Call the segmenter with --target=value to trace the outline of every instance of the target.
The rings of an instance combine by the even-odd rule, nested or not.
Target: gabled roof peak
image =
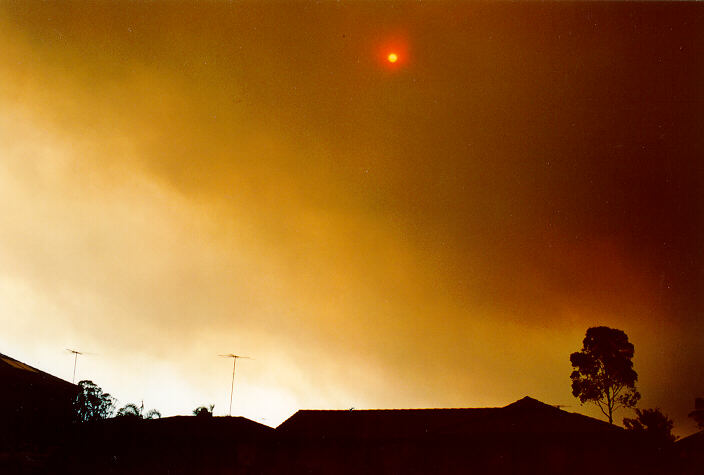
[[[554,406],[549,405],[528,396],[525,397],[504,407],[509,408],[534,409],[549,409],[560,410]]]

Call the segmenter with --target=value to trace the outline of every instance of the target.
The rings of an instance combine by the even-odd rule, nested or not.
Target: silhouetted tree
[[[704,430],[704,398],[695,398],[695,410],[691,412],[688,416],[696,421],[699,428]]]
[[[111,416],[115,409],[115,400],[108,393],[104,393],[101,388],[90,380],[83,380],[78,383],[79,390],[73,404],[74,416],[74,420],[78,422],[85,422],[105,419]]]
[[[570,354],[570,361],[575,369],[571,374],[573,395],[579,398],[581,403],[592,402],[596,404],[604,415],[608,417],[609,423],[613,425],[613,412],[620,407],[626,408],[635,406],[640,397],[635,385],[637,374],[634,370],[632,360],[634,352],[634,346],[628,341],[628,337],[623,331],[602,326],[589,328],[583,341],[583,350]]]
[[[193,415],[199,417],[212,417],[213,415],[214,405],[212,404],[207,407],[205,406],[200,406],[193,410]]]
[[[135,405],[137,404],[131,403],[127,404],[118,410],[116,417],[130,417],[142,419],[150,419],[161,418],[161,414],[157,409],[152,409],[145,414],[144,411],[144,406],[143,401],[140,406]]]
[[[657,408],[653,409],[645,409],[643,410],[635,409],[636,415],[636,419],[624,418],[623,423],[627,429],[643,435],[652,443],[659,447],[667,447],[675,441],[677,437],[672,434],[673,422]]]

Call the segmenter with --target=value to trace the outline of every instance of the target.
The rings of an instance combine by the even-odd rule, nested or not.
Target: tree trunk
[[[611,389],[607,387],[606,394],[607,398],[608,412],[609,424],[613,425],[613,419],[612,415],[614,403],[613,398],[611,394]]]

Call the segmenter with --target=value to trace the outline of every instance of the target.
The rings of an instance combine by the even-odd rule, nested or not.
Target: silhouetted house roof
[[[225,467],[228,473],[251,473],[252,468],[263,466],[270,457],[275,429],[241,417],[210,417],[176,416],[157,419],[145,420],[135,417],[118,417],[74,427],[72,446],[81,447],[80,451],[68,459],[67,473],[100,473],[110,469],[122,470],[127,473],[173,473],[222,473]]]
[[[154,440],[149,444],[184,444],[188,445],[205,443],[210,444],[231,444],[237,441],[246,441],[257,440],[272,436],[275,432],[273,428],[242,417],[210,417],[175,416],[153,419],[143,419],[128,417],[115,417],[93,425],[101,432],[112,434],[120,434],[117,438],[121,440],[123,433],[129,433],[132,440],[136,437],[145,440]]]
[[[702,451],[702,454],[704,454],[704,430],[703,430],[683,438],[674,443],[676,447],[681,450],[697,450]]]
[[[683,438],[675,442],[675,446],[680,450],[691,451],[693,452],[698,451],[704,456],[704,431],[700,431],[689,436]]]
[[[404,438],[433,435],[439,436],[480,435],[495,433],[588,433],[621,432],[621,428],[609,424],[589,417],[564,411],[528,397],[503,407],[489,408],[412,409],[364,410],[300,410],[276,429],[286,434],[333,437],[370,437],[375,438],[398,437]]]
[[[5,388],[9,389],[11,388],[22,392],[33,391],[39,389],[60,392],[71,392],[77,390],[77,386],[64,380],[19,361],[4,354],[0,354],[0,380]]]
[[[54,430],[59,426],[70,421],[71,413],[71,405],[77,391],[77,386],[3,354],[0,354],[0,440],[18,441],[29,437],[33,438],[40,432],[45,432]]]
[[[700,474],[704,472],[704,430],[681,439],[675,442],[675,452],[679,460],[679,473],[686,474]]]
[[[507,474],[521,473],[562,474],[622,473],[622,469],[633,467],[634,451],[627,434],[623,429],[589,417],[564,411],[531,398],[526,397],[504,407],[489,408],[360,410],[301,410],[279,426],[283,447],[275,473],[303,474],[316,473],[354,474],[358,473],[451,474],[480,473]]]

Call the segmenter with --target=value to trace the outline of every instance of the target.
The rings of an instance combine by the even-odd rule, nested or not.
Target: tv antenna
[[[74,355],[74,363],[73,372],[72,383],[75,384],[75,379],[77,360],[77,356],[79,355],[83,355],[83,353],[79,351],[73,349],[69,349],[67,348],[66,350]]]
[[[229,410],[229,414],[230,418],[232,414],[232,408],[233,394],[234,386],[235,368],[237,359],[253,359],[247,356],[243,356],[232,354],[219,354],[218,356],[222,357],[231,358],[233,359],[233,367],[231,387],[231,393]]]

